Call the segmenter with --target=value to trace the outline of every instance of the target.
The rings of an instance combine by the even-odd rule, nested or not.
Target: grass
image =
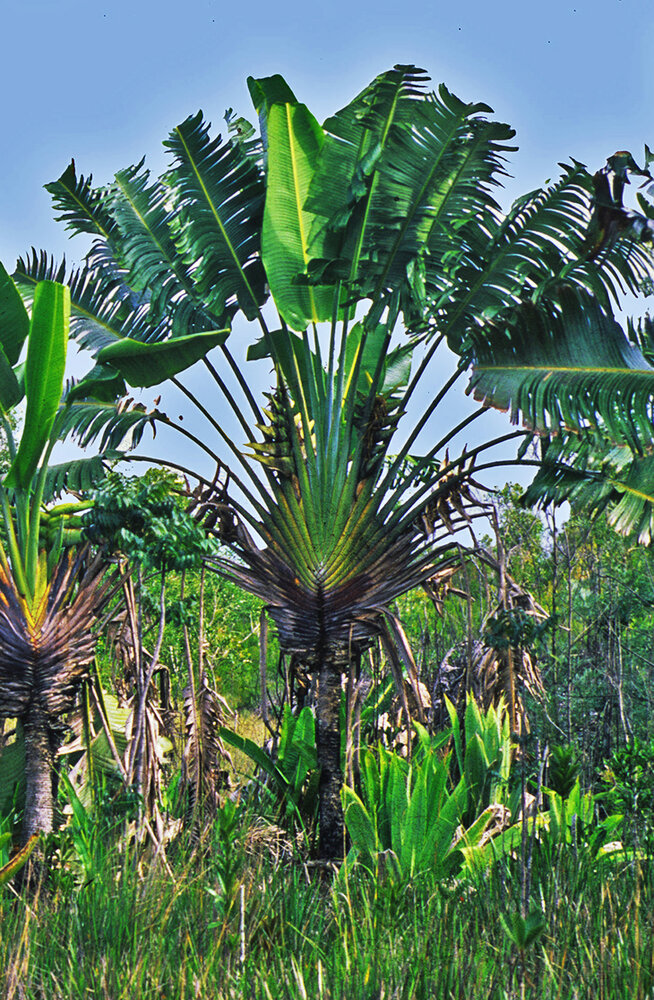
[[[51,872],[49,883],[30,897],[6,889],[0,900],[0,995],[8,1000],[89,1000],[186,1000],[192,998],[266,1000],[313,998],[360,1000],[505,1000],[524,997],[536,1000],[647,1000],[654,995],[654,868],[648,861],[592,862],[566,847],[552,859],[534,859],[531,908],[544,916],[543,932],[522,954],[505,928],[520,908],[520,876],[516,862],[498,863],[490,872],[441,886],[428,875],[406,886],[356,869],[334,878],[309,867],[299,856],[282,862],[260,839],[255,853],[247,836],[248,817],[241,815],[236,832],[222,837],[218,829],[203,849],[191,844],[169,852],[174,878],[161,867],[115,845],[99,847],[95,872],[73,878],[70,865]]]

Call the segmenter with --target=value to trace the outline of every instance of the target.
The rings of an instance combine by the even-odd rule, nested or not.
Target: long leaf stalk
[[[256,420],[259,422],[262,420],[262,415],[259,407],[247,382],[241,369],[236,362],[228,348],[227,345],[222,345],[221,349],[233,373],[251,408]],[[205,363],[211,372],[216,371],[206,358]],[[263,328],[264,336],[268,336],[269,332],[267,327],[264,322]]]
[[[19,527],[19,546],[21,543],[21,536],[26,534],[25,529],[28,522],[27,505],[27,499],[22,491],[15,491],[14,498],[14,504],[16,511],[16,522]],[[6,415],[0,408],[0,419],[7,444],[10,458],[12,462],[15,460],[17,452],[16,443],[11,425]]]
[[[327,441],[329,441],[331,434],[334,404],[334,383],[335,373],[334,366],[336,350],[336,342],[338,322],[338,318],[341,290],[340,280],[336,285],[334,291],[334,301],[329,336],[329,342],[327,372],[326,426],[328,430]]]
[[[458,477],[451,476],[448,482],[447,477],[461,465],[461,456],[449,463],[439,470],[440,485],[434,486],[433,482],[428,481],[403,504],[394,508],[389,504],[384,510],[385,516],[389,515],[389,523],[393,523],[397,519],[406,517],[409,510],[425,497],[433,492],[434,498],[447,493],[457,481],[464,482],[469,475],[463,471]],[[527,432],[517,431],[494,439],[466,452],[465,459],[472,462],[477,455],[508,441],[524,437]],[[524,460],[501,460],[485,465],[484,468],[497,468],[507,465],[523,465]]]
[[[25,599],[29,599],[30,594],[27,583],[23,561],[17,536],[6,490],[3,486],[0,486],[0,502],[2,506],[3,517],[9,545],[9,552],[13,574],[19,591]]]
[[[395,474],[404,459],[409,453],[411,448],[439,405],[450,390],[464,373],[466,369],[459,366],[438,392],[419,419],[401,448],[386,477],[380,484],[380,489],[384,490],[392,481]],[[407,396],[405,396],[402,403],[402,409],[406,407]]]
[[[205,407],[195,394],[184,385],[178,377],[173,376],[170,381],[177,387],[225,440],[226,436],[221,425],[214,415]],[[224,397],[239,420],[248,441],[254,440],[254,433],[243,417],[242,413],[220,376],[216,373],[219,380],[218,384]],[[235,447],[228,437],[225,442],[233,451]]]
[[[201,440],[197,435],[166,417],[160,417],[159,421],[177,432],[196,445],[202,451],[210,457],[217,466],[221,465],[220,459],[216,452]],[[250,503],[256,508],[260,508],[260,504],[246,485],[240,479],[238,485]],[[246,465],[245,460],[240,463],[247,469],[253,482],[257,487],[261,495],[265,498],[267,494],[261,483]],[[236,483],[236,478],[233,474],[232,477]]]
[[[251,441],[254,437],[253,430],[244,415],[242,409],[238,404],[233,394],[230,390],[222,377],[214,366],[207,357],[202,359],[205,367],[210,374],[238,420],[243,430],[247,440]],[[254,415],[257,421],[261,423],[262,415],[258,409]]]
[[[43,453],[40,466],[37,473],[31,504],[26,557],[26,579],[32,595],[36,592],[39,552],[39,536],[42,506],[45,484],[49,463],[57,438],[53,432]]]
[[[166,460],[166,466],[179,472],[190,479],[196,481],[210,491],[215,489],[215,483],[204,477],[195,470],[171,460]],[[246,522],[256,529],[259,523],[251,510],[230,496],[229,504]],[[129,462],[145,463],[156,466],[161,465],[162,461],[160,457],[144,455],[130,455]],[[222,469],[226,470],[229,477],[245,495],[247,492],[238,476],[225,466],[221,465]],[[265,514],[266,509],[257,502],[251,502],[253,508],[262,518]]]
[[[235,443],[216,419],[194,394],[178,378],[174,377],[170,380],[192,403],[218,433],[260,493],[265,496],[265,492],[260,481],[253,471],[251,465],[244,456],[242,450]],[[252,442],[256,439],[253,432],[244,421],[243,426],[248,438],[248,442]],[[186,429],[173,422],[168,422],[168,425],[182,431]],[[239,410],[235,403],[232,408],[238,416]],[[227,394],[226,398],[231,404],[231,395]],[[215,460],[219,461],[216,455],[212,453]],[[253,498],[251,492],[247,499]]]
[[[402,497],[414,484],[424,470],[428,469],[435,458],[452,439],[472,424],[484,414],[484,409],[480,408],[462,419],[456,426],[448,431],[426,454],[418,459],[409,476],[403,479],[394,489],[390,487],[385,497],[385,501],[382,511],[384,517],[389,516],[393,510],[400,511],[404,509],[397,506]],[[461,455],[458,458],[439,470],[439,480],[448,475],[448,471],[460,465]],[[482,450],[516,437],[517,431],[480,446]],[[433,481],[428,480],[418,492],[418,496],[423,496],[433,485]],[[466,458],[472,457],[476,450],[465,451]]]

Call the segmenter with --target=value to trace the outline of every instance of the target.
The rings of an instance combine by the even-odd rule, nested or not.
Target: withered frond
[[[468,458],[465,448],[458,460],[451,461],[447,450],[441,463],[435,463],[433,478],[436,485],[428,497],[420,513],[420,519],[426,536],[430,536],[442,523],[452,534],[463,523],[468,525],[472,523],[471,512],[489,507],[473,494],[473,488],[484,489],[473,478],[475,456]]]
[[[228,783],[229,770],[232,766],[232,760],[219,735],[219,731],[232,713],[226,701],[207,684],[206,678],[203,674],[196,691],[189,684],[183,692],[186,739],[183,755],[183,784],[188,791],[191,813],[201,804],[212,810],[218,805],[220,792]]]

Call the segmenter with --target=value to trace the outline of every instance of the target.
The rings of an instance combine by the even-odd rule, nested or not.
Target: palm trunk
[[[317,725],[317,761],[320,772],[319,797],[319,855],[322,860],[337,861],[344,857],[344,825],[340,793],[342,787],[340,714],[341,696],[341,671],[330,658],[321,661],[318,678]]]
[[[26,791],[22,830],[22,842],[26,843],[30,836],[36,833],[52,831],[54,810],[53,801],[53,757],[45,714],[37,701],[32,699],[24,722]]]

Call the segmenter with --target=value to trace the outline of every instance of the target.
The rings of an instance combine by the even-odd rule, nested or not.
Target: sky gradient
[[[45,183],[57,178],[74,156],[78,171],[106,184],[116,171],[146,157],[155,174],[167,165],[162,143],[170,129],[200,108],[219,129],[226,107],[253,118],[245,77],[280,72],[320,120],[344,105],[378,73],[396,63],[415,63],[466,101],[483,101],[516,130],[519,153],[512,155],[504,203],[558,175],[557,162],[574,157],[596,170],[614,150],[629,149],[639,161],[645,141],[654,148],[654,5],[651,0],[549,0],[548,4],[511,0],[417,0],[403,5],[384,0],[342,0],[310,5],[293,0],[225,4],[224,0],[26,0],[11,5],[3,0],[3,53],[0,61],[4,150],[0,165],[0,259],[10,271],[18,255],[35,246],[76,261],[85,248],[80,239],[70,243],[62,224],[55,223]],[[499,415],[489,419],[484,434],[507,427]]]
[[[45,183],[58,177],[72,156],[83,174],[91,172],[99,183],[109,181],[115,171],[146,157],[156,171],[166,165],[161,143],[172,127],[200,108],[218,127],[228,106],[247,116],[252,112],[245,79],[280,71],[320,120],[343,105],[379,72],[399,62],[419,65],[465,100],[484,101],[516,129],[520,151],[511,160],[511,196],[539,185],[556,172],[556,162],[572,156],[596,168],[616,149],[629,148],[638,159],[645,141],[654,147],[654,4],[649,0],[549,0],[548,4],[509,0],[415,0],[406,6],[384,0],[342,0],[310,5],[294,0],[240,3],[217,0],[28,0],[12,5],[5,1],[0,81],[2,85],[4,153],[0,165],[0,258],[7,266],[30,245],[76,254],[76,244],[68,245],[62,227],[54,223]]]

